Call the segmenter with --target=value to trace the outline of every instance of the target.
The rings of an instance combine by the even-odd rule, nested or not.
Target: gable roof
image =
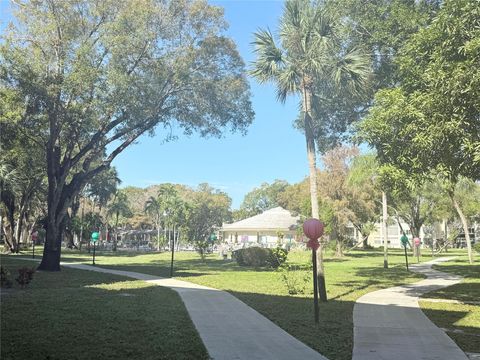
[[[289,211],[284,209],[281,207],[277,207],[272,209],[267,210],[262,213],[249,218],[245,219],[229,224],[223,224],[222,231],[249,230],[284,230],[284,231],[296,229],[298,221],[300,220],[300,216],[293,216]]]

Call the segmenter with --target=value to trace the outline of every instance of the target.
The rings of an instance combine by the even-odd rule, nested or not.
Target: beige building
[[[280,243],[284,245],[289,245],[294,242],[297,234],[297,228],[300,221],[300,216],[294,216],[287,210],[280,207],[267,210],[262,213],[246,219],[230,224],[224,224],[220,230],[221,237],[225,243],[235,247],[261,246],[270,248],[275,247]]]

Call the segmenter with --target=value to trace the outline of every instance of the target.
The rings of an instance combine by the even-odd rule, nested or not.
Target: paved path
[[[353,319],[354,325],[354,337],[353,360],[469,360],[464,352],[440,329],[431,322],[420,309],[418,303],[418,297],[424,293],[452,285],[460,282],[463,278],[431,269],[432,264],[450,260],[452,258],[440,258],[426,263],[410,266],[411,270],[425,275],[426,279],[416,283],[377,291],[367,294],[358,299],[354,307]]]
[[[142,280],[173,289],[180,295],[201,338],[211,358],[215,360],[225,359],[232,360],[236,359],[255,360],[328,360],[292,336],[263,316],[230,294],[226,292],[187,282],[169,278],[164,278],[140,273],[107,269],[81,264],[61,263],[62,266],[73,268],[114,274]]]

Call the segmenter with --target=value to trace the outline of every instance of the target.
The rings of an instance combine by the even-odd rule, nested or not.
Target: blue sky
[[[262,183],[282,179],[292,183],[302,180],[308,174],[305,140],[303,134],[294,128],[292,124],[298,113],[297,99],[289,99],[286,104],[278,103],[275,98],[274,86],[260,85],[250,78],[253,108],[255,112],[255,118],[246,136],[228,133],[221,139],[194,136],[186,137],[180,134],[178,140],[164,144],[161,133],[154,137],[143,136],[138,143],[126,149],[114,162],[124,187],[131,185],[142,187],[165,182],[179,183],[194,187],[201,183],[205,182],[228,193],[233,201],[233,208],[238,208],[245,194]],[[282,12],[283,1],[212,1],[212,3],[225,8],[225,16],[230,26],[227,32],[235,41],[244,60],[248,65],[254,58],[251,43],[254,31],[267,27],[273,30],[277,27],[278,19]],[[0,11],[2,20],[10,18],[8,1],[0,0]]]

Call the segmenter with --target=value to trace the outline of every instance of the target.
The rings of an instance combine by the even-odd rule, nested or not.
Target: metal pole
[[[32,257],[34,260],[35,256],[35,242],[36,241],[32,240]]]
[[[408,259],[406,245],[405,243],[404,247],[404,251],[405,255],[406,265],[407,271],[409,271]]]
[[[388,234],[387,219],[388,215],[387,208],[387,199],[386,194],[383,190],[382,193],[382,208],[383,212],[382,219],[383,230],[384,252],[384,268],[388,270]]]
[[[170,277],[173,277],[173,273],[174,269],[173,270],[174,253],[174,236],[172,241],[171,237],[170,232],[169,230],[169,236],[171,243],[171,264],[170,273]]]
[[[318,289],[317,268],[317,259],[316,250],[312,248],[312,253],[313,273],[313,277],[314,297],[314,311],[315,323],[318,324],[319,322],[319,314],[318,293]]]
[[[95,256],[96,242],[94,242],[93,245],[93,260],[92,264],[95,265]]]

